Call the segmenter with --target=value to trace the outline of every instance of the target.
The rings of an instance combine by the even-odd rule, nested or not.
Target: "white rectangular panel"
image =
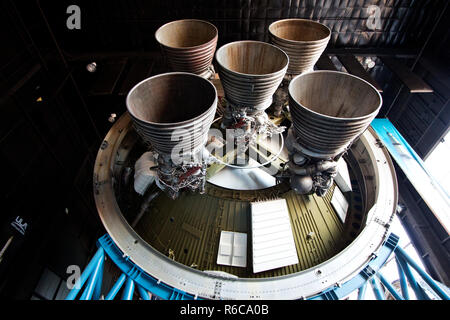
[[[338,185],[342,192],[348,192],[352,191],[351,181],[349,173],[348,167],[344,159],[344,158],[341,157],[337,163],[337,174],[335,178],[334,179],[337,185]]]
[[[247,253],[247,234],[227,231],[222,231],[219,243],[219,247],[217,259],[217,264],[222,265],[227,265],[241,267],[246,267]]]
[[[331,204],[342,222],[343,224],[345,221],[349,205],[345,197],[341,191],[339,187],[335,186],[334,191],[331,201]]]
[[[285,199],[280,200],[257,202],[251,203],[252,239],[253,272],[256,273],[299,263],[292,231],[289,214]]]

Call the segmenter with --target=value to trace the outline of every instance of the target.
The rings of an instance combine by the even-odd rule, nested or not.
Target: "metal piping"
[[[140,220],[148,208],[153,199],[157,197],[160,193],[160,192],[158,189],[157,191],[150,193],[146,198],[142,204],[139,211],[137,215],[131,224],[132,227],[135,228],[137,224]]]
[[[289,169],[295,173],[295,174],[304,176],[305,175],[312,175],[318,172],[321,172],[336,169],[337,163],[333,161],[320,161],[322,162],[313,163],[313,164],[302,167],[298,166],[293,163],[289,163]]]

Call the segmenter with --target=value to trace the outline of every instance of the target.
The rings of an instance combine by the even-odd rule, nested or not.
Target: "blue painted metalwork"
[[[339,300],[338,296],[337,295],[333,289],[329,289],[331,290],[325,291],[322,295],[322,299],[325,300]]]
[[[450,300],[450,296],[445,293],[442,289],[425,271],[421,269],[411,257],[400,247],[398,247],[395,252],[402,259],[403,259],[417,271],[422,278],[433,290],[436,294],[438,294],[441,299],[446,300]]]
[[[190,294],[183,292],[164,283],[159,281],[145,272],[137,266],[127,257],[123,257],[123,254],[120,250],[114,243],[108,234],[106,234],[98,239],[98,245],[104,249],[106,253],[122,272],[143,288],[155,295],[166,300],[175,299],[192,300],[197,298]]]
[[[397,261],[404,272],[418,300],[429,300],[429,298],[417,282],[409,266],[400,256],[396,255]]]
[[[394,234],[390,234],[379,250],[373,256],[366,266],[361,272],[350,280],[342,284],[338,284],[315,296],[307,299],[312,300],[335,300],[345,298],[351,293],[358,289],[358,300],[364,299],[367,283],[371,284],[377,299],[384,299],[382,290],[378,281],[378,277],[386,289],[398,300],[409,299],[407,283],[408,280],[418,299],[430,299],[417,282],[409,266],[410,264],[442,299],[448,299],[448,295],[398,246],[399,238]],[[78,287],[71,290],[65,300],[74,300],[83,285],[87,280],[87,284],[81,299],[98,299],[101,292],[101,285],[103,273],[104,256],[105,252],[123,273],[115,283],[104,300],[113,300],[122,287],[126,283],[122,293],[122,299],[131,300],[136,286],[142,299],[150,300],[149,292],[163,299],[172,300],[185,300],[198,298],[161,282],[144,272],[119,250],[107,233],[96,242],[99,248],[77,282]],[[379,272],[393,252],[395,252],[402,292],[402,297]]]
[[[144,300],[150,300],[150,297],[147,291],[139,285],[137,285],[138,290],[140,295],[143,301]]]
[[[393,233],[392,232],[386,240],[385,239],[384,246],[386,246],[394,250],[397,248],[400,238],[396,235]]]
[[[365,282],[358,290],[358,300],[364,300],[366,288],[367,288],[367,282]]]
[[[110,290],[106,297],[105,296],[105,300],[113,300],[121,288],[126,279],[126,276],[123,272],[121,275]]]
[[[92,272],[88,279],[87,283],[87,287],[86,285],[85,289],[79,299],[80,300],[87,300],[91,299],[92,295],[92,290],[89,290],[89,288],[91,285],[93,281],[93,272]],[[88,291],[89,293],[89,299],[86,299],[87,295],[88,297]]]
[[[389,151],[396,160],[402,157],[406,156],[411,157],[416,160],[418,164],[427,174],[429,173],[422,160],[413,149],[400,133],[395,126],[391,123],[389,119],[385,118],[376,118],[371,122],[371,126],[376,132],[379,137],[384,143],[388,147]],[[399,160],[399,164],[403,169],[403,162]]]
[[[316,296],[309,298],[309,300],[322,300],[329,299],[330,295],[329,291],[333,291],[333,295],[337,299],[341,299],[348,296],[348,295],[364,285],[385,264],[389,257],[394,251],[397,246],[399,238],[394,234],[390,234],[384,243],[382,247],[378,250],[377,255],[374,255],[372,259],[364,269],[357,275],[350,280],[340,285],[337,285],[327,290]]]
[[[100,287],[102,279],[99,279],[99,276],[103,274],[103,268],[104,254],[102,250],[102,253],[98,259],[97,263],[94,270],[93,271],[90,276],[86,286],[85,290],[80,298],[80,300],[91,300],[98,282],[99,284],[100,282]]]
[[[417,192],[436,217],[439,222],[446,230],[450,229],[450,219],[447,219],[444,214],[441,218],[439,212],[445,213],[450,211],[450,201],[446,192],[425,166],[424,162],[405,139],[401,134],[388,119],[378,118],[372,121],[371,126],[376,132],[379,138],[386,147],[392,157],[404,173],[413,187],[415,188]]]
[[[399,262],[397,257],[395,257],[397,266],[400,283],[401,288],[402,292],[402,295],[406,301],[410,299],[409,293],[408,286],[405,274],[402,269]]]
[[[119,250],[112,240],[108,235],[104,235],[98,241],[98,245],[104,248],[105,252],[112,260],[126,275],[134,280],[140,286],[155,295],[163,299],[172,300],[190,300],[195,298],[194,296],[160,282],[143,271],[138,267],[127,257],[123,257],[123,253]],[[374,274],[384,265],[388,258],[395,248],[398,242],[398,236],[391,234],[380,249],[376,256],[371,260],[363,271],[358,275],[344,284],[331,288],[324,292],[314,297],[310,298],[311,300],[340,299],[346,296],[361,286],[367,281],[368,277]]]
[[[169,299],[170,300],[188,300],[190,299],[185,299],[185,295],[186,293],[180,290],[176,289],[174,290],[173,290],[172,294]]]
[[[128,277],[126,281],[124,289],[122,293],[122,300],[132,300],[133,297],[135,284],[133,280],[132,279]]]
[[[104,256],[102,260],[101,258],[101,264],[95,285],[93,294],[92,299],[95,300],[99,300],[101,295],[103,280],[103,274],[105,257]]]
[[[378,271],[377,275],[383,285],[393,296],[396,300],[404,300],[399,294],[392,286],[383,275],[379,272]]]
[[[373,277],[370,279],[370,283],[372,287],[374,294],[378,301],[379,300],[384,300],[384,294],[379,284],[377,277]]]
[[[74,300],[84,284],[98,264],[99,260],[104,258],[104,251],[102,247],[100,247],[85,269],[82,273],[80,277],[76,282],[74,286],[69,293],[66,298],[66,300]]]

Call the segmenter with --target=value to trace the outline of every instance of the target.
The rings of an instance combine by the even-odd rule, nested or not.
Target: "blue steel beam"
[[[160,282],[140,269],[127,257],[123,257],[122,253],[113,242],[109,235],[105,235],[98,240],[99,247],[103,248],[108,255],[123,273],[105,299],[113,299],[127,278],[127,284],[122,297],[132,299],[135,283],[143,300],[149,298],[148,291],[164,299],[196,299],[196,297]],[[352,279],[342,285],[337,286],[309,299],[314,300],[328,299],[331,297],[338,299],[345,297],[353,291],[359,289],[358,296],[361,300],[365,293],[367,280],[370,278],[370,282],[373,286],[374,292],[378,299],[383,299],[382,292],[377,278],[372,276],[375,273],[383,266],[392,252],[397,249],[398,237],[391,234],[377,253],[377,254],[359,274]],[[398,263],[399,275],[402,288],[403,297],[408,299],[406,277],[410,283],[418,299],[429,299],[421,287],[417,284],[408,264],[403,256],[405,255],[400,248],[397,252],[396,259]],[[379,275],[380,279],[387,290],[391,292],[396,299],[402,299],[402,296],[398,294],[392,286],[386,281],[382,275]],[[88,277],[92,271],[92,266],[98,259],[94,256],[87,268],[83,273],[82,277]],[[428,277],[429,285],[434,289],[441,290],[441,295],[445,297],[444,293],[432,279]],[[76,296],[76,293],[71,292],[66,299]],[[411,265],[417,270],[418,266],[408,257],[412,261]],[[421,275],[423,274],[429,277],[426,273],[418,271]],[[86,279],[80,279],[80,283],[84,283]]]
[[[104,265],[105,258],[104,256],[102,260],[101,258],[101,265],[98,276],[96,281],[92,298],[94,300],[98,300],[100,299],[103,281],[103,277]]]
[[[379,284],[378,279],[374,276],[370,279],[370,283],[371,285],[376,298],[378,299],[376,300],[384,300],[384,295],[382,290]]]
[[[419,267],[415,261],[411,258],[409,256],[401,247],[397,247],[397,248],[395,252],[416,270],[423,279],[441,299],[446,300],[450,300],[450,296],[446,294],[442,288],[424,271]]]
[[[122,293],[122,300],[132,300],[133,298],[134,289],[135,285],[133,280],[132,279],[128,277],[126,281],[125,286]]]
[[[147,291],[139,285],[137,285],[138,291],[143,301],[144,300],[150,300],[150,297]]]
[[[365,282],[358,290],[358,300],[364,300],[366,290],[367,286],[367,282]]]
[[[107,233],[98,239],[98,245],[102,247],[117,267],[128,277],[148,291],[157,296],[168,301],[171,297],[178,296],[178,292],[182,293],[181,298],[187,300],[192,300],[197,299],[197,297],[187,293],[183,292],[160,281],[145,272],[133,263],[128,257],[124,257],[122,253]]]
[[[398,243],[399,239],[395,234],[391,233],[386,240],[372,260],[370,260],[364,269],[357,275],[351,279],[344,283],[327,290],[315,296],[308,298],[308,300],[327,300],[331,295],[332,290],[332,296],[336,299],[341,299],[346,297],[353,292],[364,285],[365,285],[369,278],[373,276],[376,272],[382,268],[387,261],[389,257],[394,251]]]
[[[113,300],[121,288],[126,279],[126,276],[123,272],[121,275],[115,283],[105,298],[105,300]]]
[[[405,274],[402,269],[399,262],[397,257],[395,257],[396,262],[397,266],[400,283],[401,288],[402,292],[402,296],[403,296],[405,300],[409,300],[410,298],[409,294],[408,285]]]
[[[97,265],[100,258],[101,260],[104,256],[104,251],[102,247],[99,247],[99,248],[94,256],[86,267],[82,273],[80,277],[76,282],[74,286],[71,290],[67,296],[65,300],[74,300],[84,284],[91,274]]]
[[[80,300],[87,300],[86,297],[88,293],[88,287],[91,282],[92,282],[93,278],[93,276],[94,272],[92,272],[89,277],[85,289],[79,299]]]
[[[419,285],[416,280],[408,264],[398,255],[396,255],[397,261],[405,274],[408,280],[408,281],[412,288],[418,300],[429,300],[429,298],[427,295]]]
[[[384,286],[393,296],[396,300],[404,300],[392,286],[383,275],[379,272],[378,271],[377,275],[381,282]]]
[[[94,270],[91,274],[88,282],[86,286],[85,290],[80,298],[80,300],[91,300],[98,282],[100,281],[100,287],[102,279],[99,279],[99,276],[103,274],[103,269],[104,253],[102,250],[102,253],[99,258],[96,265]]]

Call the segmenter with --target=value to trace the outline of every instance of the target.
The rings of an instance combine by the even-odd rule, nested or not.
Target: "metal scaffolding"
[[[67,296],[65,300],[74,300],[84,286],[84,290],[79,298],[81,300],[113,300],[125,284],[121,295],[121,300],[132,300],[136,289],[141,300],[149,300],[153,295],[162,299],[173,300],[182,300],[203,299],[167,285],[159,281],[143,271],[121,252],[107,233],[97,241],[98,249],[96,253],[90,261]],[[385,292],[382,287],[393,296],[394,300],[409,300],[408,285],[412,288],[418,300],[430,300],[431,298],[419,283],[421,279],[426,283],[436,296],[443,300],[450,300],[450,295],[418,265],[398,244],[399,239],[396,235],[391,233],[380,249],[358,275],[344,283],[335,285],[315,296],[305,298],[309,300],[336,300],[346,298],[353,292],[357,290],[357,300],[364,300],[367,284],[372,287],[375,297],[379,300],[385,300]],[[101,290],[102,286],[104,260],[107,255],[122,272],[122,273],[108,293],[102,294]],[[392,253],[395,257],[401,289],[401,293],[397,291],[382,274],[381,270]],[[415,269],[420,278],[415,277],[411,269]]]

